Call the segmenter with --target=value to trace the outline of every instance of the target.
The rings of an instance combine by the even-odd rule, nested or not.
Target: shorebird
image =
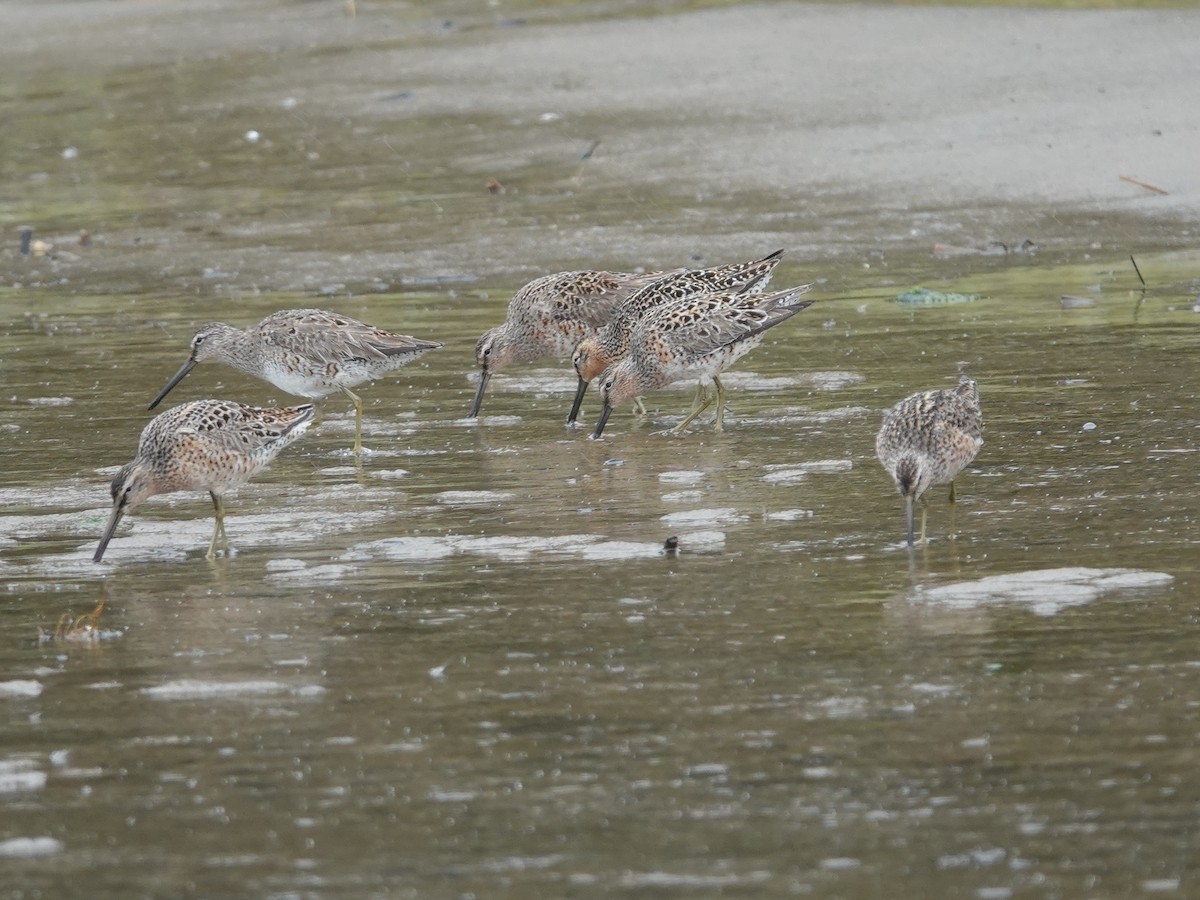
[[[190,356],[149,405],[151,410],[199,363],[212,358],[266,381],[289,394],[319,400],[340,390],[352,400],[355,410],[354,454],[362,454],[362,400],[350,389],[405,365],[426,352],[444,346],[440,343],[381,330],[349,317],[321,309],[288,309],[274,313],[246,331],[223,323],[201,325],[192,339]]]
[[[724,292],[696,296],[669,303],[642,317],[631,334],[628,355],[607,367],[599,377],[602,412],[592,437],[599,438],[613,409],[628,399],[684,379],[699,378],[703,390],[710,381],[715,388],[717,408],[715,430],[722,431],[726,396],[718,374],[761,343],[766,331],[811,305],[814,301],[797,299],[811,289],[811,284],[795,288],[763,294]],[[680,434],[714,401],[712,395],[699,397],[692,410],[673,431]]]
[[[577,344],[607,322],[617,306],[639,290],[671,273],[659,272],[641,274],[595,271],[572,271],[543,276],[524,285],[509,302],[505,322],[484,332],[476,343],[476,361],[480,368],[479,384],[468,417],[478,416],[487,385],[492,375],[512,363],[569,355]]]
[[[607,367],[627,354],[632,331],[638,321],[649,312],[667,303],[699,294],[723,291],[736,291],[747,294],[759,293],[766,287],[783,255],[782,249],[760,259],[697,270],[690,270],[669,274],[637,292],[617,307],[610,320],[593,335],[585,338],[575,348],[572,360],[578,379],[577,391],[566,423],[575,424],[588,384]]]
[[[173,407],[152,419],[142,431],[134,460],[120,469],[111,483],[113,509],[93,560],[99,563],[121,519],[150,496],[189,490],[209,490],[215,509],[215,527],[206,558],[213,559],[219,539],[227,553],[229,544],[225,535],[223,495],[246,483],[254,475],[268,466],[281,450],[299,438],[313,421],[314,407],[308,404],[296,407],[260,408],[223,400],[199,400]]]
[[[927,503],[924,494],[934,485],[950,483],[950,503],[956,503],[954,479],[961,470],[974,459],[983,444],[982,436],[983,426],[977,383],[963,374],[955,388],[914,393],[884,412],[883,424],[876,438],[876,454],[884,468],[893,479],[905,502],[907,544],[911,547],[914,543],[913,502],[921,503],[920,543],[926,542]]]

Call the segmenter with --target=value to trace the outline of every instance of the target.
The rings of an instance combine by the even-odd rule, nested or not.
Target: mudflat
[[[352,18],[341,3],[202,2],[7,3],[4,47],[6,231],[0,264],[13,281],[18,226],[60,236],[85,228],[115,245],[136,246],[140,266],[174,278],[233,268],[264,288],[308,288],[322,280],[373,277],[392,283],[395,270],[453,279],[488,272],[520,276],[573,265],[673,264],[686,255],[740,255],[784,245],[793,259],[1032,239],[1047,249],[1119,243],[1141,250],[1192,245],[1200,206],[1200,126],[1192,112],[1200,81],[1194,61],[1200,11],[901,7],[769,3],[640,14],[628,6],[490,7],[358,3]],[[92,273],[132,286],[131,260],[90,255]]]

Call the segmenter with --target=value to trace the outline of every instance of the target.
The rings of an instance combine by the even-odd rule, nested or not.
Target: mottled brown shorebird
[[[111,483],[113,509],[93,560],[100,562],[116,529],[125,514],[153,495],[192,490],[209,490],[215,510],[215,526],[207,557],[213,559],[219,539],[227,553],[229,544],[225,535],[223,495],[246,483],[254,475],[268,466],[281,450],[299,438],[308,428],[315,414],[313,405],[277,408],[258,408],[230,401],[200,400],[173,407],[155,417],[142,431],[134,460],[120,469]]]
[[[423,353],[442,347],[442,343],[384,331],[352,318],[321,309],[288,309],[274,313],[246,331],[223,323],[201,325],[192,339],[190,356],[149,405],[151,410],[199,363],[212,358],[266,381],[290,394],[318,400],[339,391],[349,396],[355,407],[354,454],[362,454],[362,400],[351,388],[408,364]]]
[[[541,277],[523,286],[509,301],[505,322],[483,333],[476,344],[476,360],[480,370],[478,388],[468,418],[478,416],[489,380],[494,373],[516,362],[568,356],[580,341],[608,322],[617,306],[638,291],[672,273],[658,272],[639,274],[588,270],[558,273]]]
[[[628,355],[607,367],[599,377],[602,411],[592,438],[599,438],[612,411],[624,401],[683,379],[697,378],[704,388],[711,382],[715,389],[716,412],[715,429],[722,431],[726,396],[719,376],[722,371],[761,343],[766,331],[811,305],[815,301],[798,299],[812,288],[809,284],[790,289],[762,294],[723,292],[695,296],[664,304],[642,317],[631,334]],[[682,433],[713,401],[713,396],[705,394],[673,432]]]
[[[577,391],[567,420],[568,424],[575,424],[588,384],[606,368],[626,355],[634,326],[647,313],[667,303],[699,294],[732,291],[752,294],[761,292],[768,284],[783,255],[782,249],[760,259],[697,270],[689,270],[669,274],[634,294],[616,308],[608,322],[593,335],[586,338],[575,347],[572,360],[578,379]]]
[[[983,425],[977,383],[966,375],[962,375],[956,388],[919,392],[903,399],[885,412],[882,426],[876,438],[876,453],[882,465],[892,478],[905,501],[907,544],[914,545],[914,502],[921,503],[920,543],[926,542],[927,492],[934,485],[950,483],[950,503],[956,503],[954,480],[958,473],[974,459],[982,445]]]

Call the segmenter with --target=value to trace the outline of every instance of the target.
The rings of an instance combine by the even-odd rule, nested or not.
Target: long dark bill
[[[610,405],[605,404],[603,408],[599,419],[596,426],[595,430],[591,436],[594,440],[600,438],[607,421],[613,409]]]
[[[146,409],[153,410],[172,389],[187,376],[197,363],[194,359],[189,358],[178,371],[167,383]]]
[[[97,563],[101,562],[107,547],[115,531],[125,512],[125,506],[123,497],[114,506],[99,545],[93,557],[93,562]]]
[[[567,425],[573,425],[576,423],[583,399],[589,383],[579,376],[577,389],[571,410],[567,420]]]
[[[914,497],[910,494],[905,496],[905,510],[906,522],[907,544],[910,548],[914,546]]]
[[[484,395],[490,376],[486,369],[481,369],[479,383],[475,397],[467,418],[473,418],[478,416]]]

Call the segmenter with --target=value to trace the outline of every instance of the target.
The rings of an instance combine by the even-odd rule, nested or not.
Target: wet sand
[[[549,268],[670,263],[788,247],[791,261],[925,251],[937,243],[976,247],[1031,238],[1047,251],[1114,246],[1140,251],[1192,245],[1200,206],[1200,128],[1191,112],[1200,86],[1194,51],[1200,11],[1085,11],[762,4],[620,19],[461,7],[462,14],[363,2],[352,20],[337,2],[280,5],[212,0],[198,3],[14,3],[6,6],[10,175],[14,196],[6,230],[25,224],[60,238],[85,227],[116,247],[138,242],[138,259],[92,252],[86,262],[95,276],[137,290],[137,271],[159,268],[167,281],[202,290],[223,275],[267,289],[363,290],[438,278],[514,280]],[[0,255],[0,275],[30,284],[12,235]]]

